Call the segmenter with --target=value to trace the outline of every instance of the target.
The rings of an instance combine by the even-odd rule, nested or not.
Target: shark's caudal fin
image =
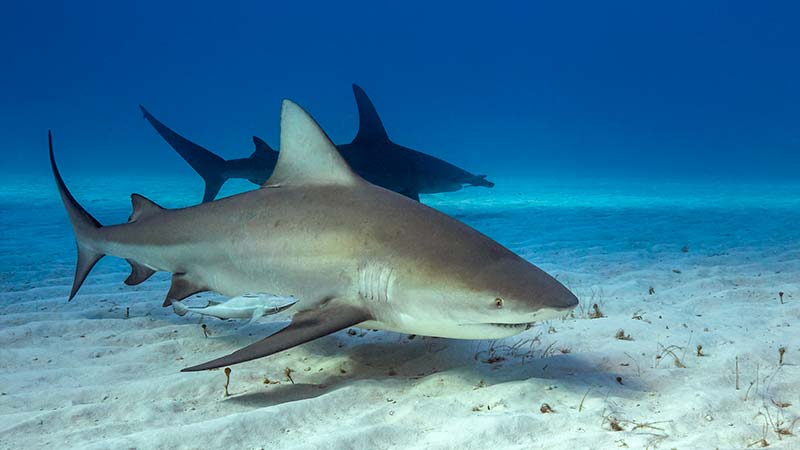
[[[104,255],[103,251],[99,249],[97,238],[102,225],[83,208],[75,199],[67,188],[62,178],[55,162],[51,131],[48,132],[49,155],[52,170],[60,195],[73,229],[77,245],[78,254],[75,274],[69,300],[73,298],[94,266]]]
[[[268,337],[228,355],[199,365],[183,369],[182,372],[191,372],[212,369],[240,363],[267,356],[304,343],[371,319],[368,313],[358,308],[349,306],[331,306],[315,310],[299,313],[294,317],[290,325]]]
[[[149,113],[144,107],[139,105],[144,117],[167,142],[205,181],[205,189],[203,202],[212,201],[216,196],[227,179],[224,174],[226,167],[226,160],[206,149],[186,139],[169,128]]]
[[[353,90],[359,114],[359,130],[352,142],[382,142],[389,141],[388,135],[376,110],[373,104],[363,89],[357,85],[353,84]]]

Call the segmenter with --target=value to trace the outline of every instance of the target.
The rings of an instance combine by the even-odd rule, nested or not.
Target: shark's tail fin
[[[77,244],[78,257],[73,284],[69,298],[70,301],[74,297],[95,264],[105,255],[100,249],[98,235],[102,225],[83,208],[75,199],[66,187],[55,162],[51,133],[48,132],[49,153],[52,171],[63,203],[70,221],[72,225]]]
[[[203,202],[213,201],[227,178],[224,173],[228,162],[219,156],[204,148],[186,139],[169,128],[149,113],[144,107],[140,106],[145,118],[167,142],[205,181],[205,189]]]

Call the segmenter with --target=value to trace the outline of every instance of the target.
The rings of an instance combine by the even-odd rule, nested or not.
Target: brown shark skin
[[[410,265],[430,274],[430,283],[456,280],[466,286],[484,284],[489,281],[514,288],[496,296],[553,298],[566,296],[567,292],[545,290],[542,286],[552,284],[550,276],[483,234],[440,212],[387,190],[365,183],[355,186],[326,186],[263,188],[188,208],[163,211],[133,223],[104,227],[99,230],[103,253],[137,261],[161,271],[184,273],[191,281],[227,296],[234,296],[252,292],[280,292],[300,298],[304,309],[311,306],[308,301],[329,297],[354,298],[353,280],[345,274],[358,272],[358,267],[372,261],[398,268]],[[216,283],[214,273],[226,273],[235,283]],[[295,283],[298,277],[304,280],[315,279],[314,283]],[[531,279],[529,284],[521,285],[519,279]],[[504,284],[498,277],[511,279]]]

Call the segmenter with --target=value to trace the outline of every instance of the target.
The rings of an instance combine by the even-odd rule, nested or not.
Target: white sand
[[[491,235],[556,276],[577,293],[583,302],[572,318],[545,323],[503,342],[445,340],[376,332],[339,333],[276,355],[233,367],[229,397],[223,397],[223,371],[183,374],[178,369],[230,352],[282,327],[286,316],[252,325],[205,319],[212,336],[204,339],[198,316],[178,317],[160,305],[168,283],[163,273],[134,289],[123,285],[127,265],[110,257],[99,264],[76,299],[66,303],[73,268],[74,244],[50,179],[23,182],[12,179],[0,187],[0,250],[0,448],[265,448],[330,449],[431,448],[474,449],[744,448],[764,438],[771,448],[800,449],[800,437],[777,434],[779,428],[800,435],[800,323],[800,201],[797,188],[784,186],[741,187],[635,183],[621,186],[589,182],[568,188],[558,184],[528,185],[500,180],[495,190],[474,189],[424,199]],[[137,190],[168,206],[188,205],[201,194],[196,179],[78,179],[65,174],[77,198],[104,223],[122,222],[128,215],[127,192]],[[587,319],[594,302],[607,317]],[[785,364],[778,365],[778,347],[786,347]],[[633,340],[614,339],[620,328]],[[543,402],[552,406],[552,414],[539,412]],[[613,432],[610,419],[615,418],[622,430]],[[739,390],[736,386],[736,359],[739,365]],[[705,356],[695,355],[699,343]]]

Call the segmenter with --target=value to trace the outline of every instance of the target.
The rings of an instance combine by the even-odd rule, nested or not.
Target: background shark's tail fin
[[[99,248],[99,243],[97,238],[102,225],[79,204],[68,190],[55,163],[51,132],[48,132],[49,153],[52,171],[61,197],[73,229],[77,244],[78,255],[76,269],[73,284],[69,298],[70,301],[75,295],[93,267],[105,255]]]
[[[186,139],[169,128],[149,113],[144,107],[140,105],[144,117],[167,142],[205,181],[205,189],[203,202],[213,201],[227,178],[224,174],[226,167],[227,161],[214,153]]]

